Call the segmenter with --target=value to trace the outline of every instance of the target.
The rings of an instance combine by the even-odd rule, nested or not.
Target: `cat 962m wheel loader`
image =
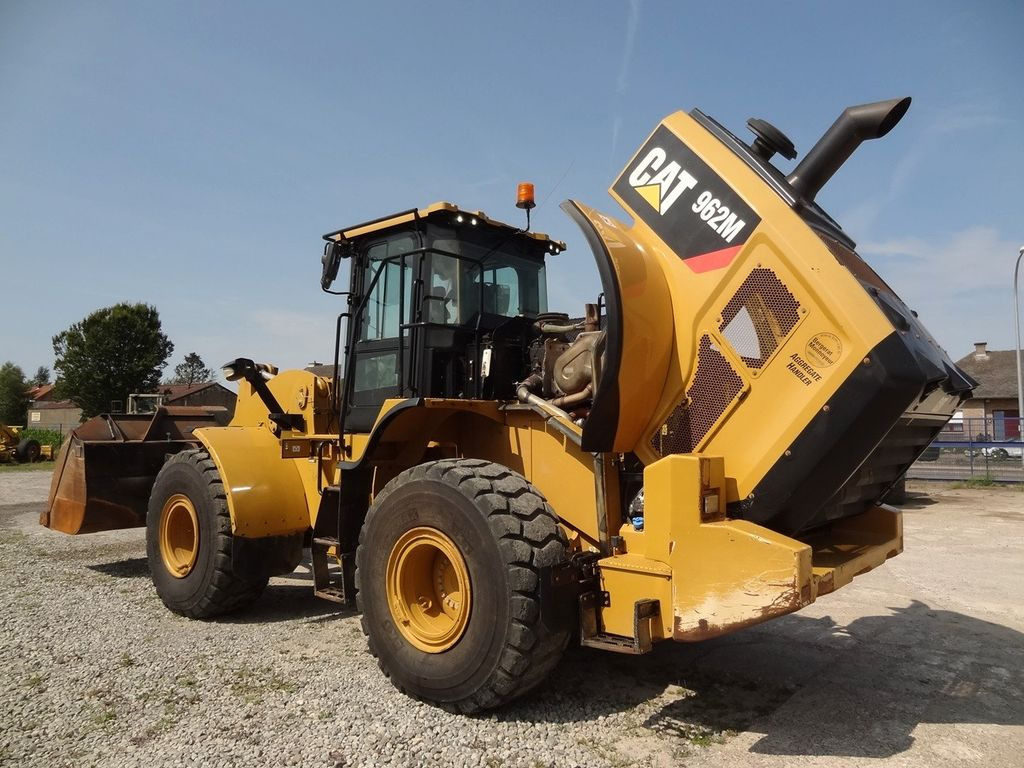
[[[604,290],[580,320],[547,311],[544,262],[564,251],[563,243],[447,203],[407,211],[325,235],[322,287],[330,292],[342,262],[352,269],[338,324],[333,378],[236,359],[224,371],[240,387],[234,420],[219,428],[198,415],[161,407],[149,422],[125,426],[123,417],[106,417],[67,441],[42,523],[70,533],[144,524],[156,591],[171,610],[198,619],[241,608],[256,598],[272,575],[290,572],[310,547],[315,594],[358,604],[371,651],[400,690],[466,711],[497,706],[531,689],[550,673],[569,640],[624,653],[645,653],[659,640],[699,641],[794,611],[902,551],[901,513],[876,503],[948,420],[973,387],[894,292],[859,256],[840,226],[814,202],[816,194],[863,140],[882,137],[910,106],[906,98],[849,108],[788,176],[771,162],[775,153],[795,158],[793,143],[764,120],[749,121],[756,138],[747,144],[700,111],[672,114],[661,123],[610,188],[631,225],[572,200],[561,206],[586,234]],[[520,208],[533,206],[529,190],[522,189]]]

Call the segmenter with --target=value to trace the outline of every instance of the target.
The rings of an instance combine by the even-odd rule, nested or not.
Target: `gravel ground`
[[[862,765],[865,759],[886,764],[1019,766],[1024,746],[1024,572],[1024,495],[1014,491],[961,490],[913,497],[906,517],[907,553],[841,591],[792,616],[715,641],[694,645],[661,644],[648,656],[633,658],[586,650],[571,651],[546,686],[523,702],[482,717],[461,717],[409,700],[390,687],[367,652],[356,616],[312,597],[308,567],[274,581],[253,610],[229,621],[193,622],[166,612],[151,587],[140,529],[69,538],[36,525],[50,473],[0,473],[0,763],[21,766],[147,765],[476,766]]]

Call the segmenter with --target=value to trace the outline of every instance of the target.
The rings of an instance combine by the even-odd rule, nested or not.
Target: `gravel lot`
[[[254,610],[230,621],[194,622],[167,613],[151,588],[140,529],[69,538],[36,525],[49,482],[48,472],[0,473],[0,763],[21,766],[153,765],[466,766],[838,766],[880,762],[899,766],[1021,766],[1024,737],[1024,493],[1012,490],[960,490],[913,494],[906,515],[906,553],[800,613],[718,640],[690,646],[665,644],[640,659],[580,649],[569,653],[547,686],[522,703],[480,718],[461,717],[406,699],[389,686],[370,658],[355,615],[312,597],[308,567],[274,581]]]

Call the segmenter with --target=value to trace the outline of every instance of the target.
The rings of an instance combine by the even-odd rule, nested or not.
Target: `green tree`
[[[51,373],[49,368],[45,366],[39,366],[34,376],[28,382],[31,387],[41,387],[51,383]]]
[[[190,386],[194,384],[209,382],[215,376],[197,353],[193,352],[186,355],[183,362],[176,366],[174,376],[165,383],[172,384],[182,384]]]
[[[140,303],[121,303],[114,306],[99,309],[54,337],[55,369],[59,376],[60,395],[76,402],[86,417],[109,410],[112,401],[126,402],[129,393],[154,392],[174,346],[162,331],[158,312],[155,307]]]
[[[28,383],[21,368],[9,361],[0,366],[0,424],[13,425],[25,425],[29,400],[27,393]]]

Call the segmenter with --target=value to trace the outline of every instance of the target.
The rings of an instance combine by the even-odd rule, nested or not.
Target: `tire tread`
[[[165,467],[180,464],[190,465],[200,473],[213,500],[214,519],[212,523],[215,547],[213,573],[207,590],[194,605],[182,608],[165,603],[171,610],[190,618],[203,619],[234,612],[249,606],[261,595],[266,586],[267,580],[252,581],[236,576],[232,566],[232,539],[230,514],[227,507],[226,493],[217,467],[204,449],[187,449],[174,455],[165,463]],[[154,514],[154,510],[150,509],[148,514]]]
[[[529,692],[541,683],[557,664],[569,641],[570,630],[546,627],[541,619],[539,592],[540,568],[565,560],[568,544],[554,511],[535,487],[519,474],[502,465],[480,459],[443,459],[411,467],[392,479],[377,496],[366,517],[357,553],[356,587],[358,604],[361,596],[359,563],[366,557],[363,534],[379,511],[379,503],[400,486],[414,480],[426,479],[439,481],[454,488],[472,501],[485,516],[505,563],[510,587],[510,624],[505,643],[492,673],[484,685],[465,699],[449,703],[454,709],[469,714],[503,705]],[[390,675],[377,650],[364,612],[361,625],[371,651],[382,671],[400,691],[417,699],[421,698],[403,687]]]

